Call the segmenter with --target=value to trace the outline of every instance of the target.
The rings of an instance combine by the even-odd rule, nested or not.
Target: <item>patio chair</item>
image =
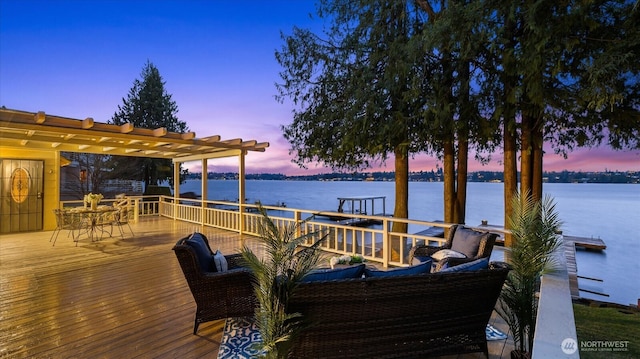
[[[80,235],[80,231],[83,227],[83,222],[81,217],[77,214],[65,211],[61,209],[55,209],[53,210],[56,220],[56,227],[53,232],[50,238],[50,242],[52,242],[52,246],[55,246],[58,236],[61,230],[68,230],[68,236],[71,235],[77,247],[78,239]]]
[[[411,248],[410,253],[410,262],[417,260],[422,260],[428,257],[432,260],[433,266],[432,272],[436,272],[446,267],[450,267],[469,262],[482,258],[489,258],[498,235],[495,233],[479,231],[460,225],[455,225],[450,227],[445,244],[441,246],[417,245]]]
[[[251,273],[248,268],[242,266],[242,258],[240,254],[226,255],[224,257],[229,268],[225,271],[218,271],[215,264],[215,258],[220,252],[213,253],[205,236],[199,233],[194,234],[178,240],[173,249],[179,262],[197,306],[195,317],[193,334],[196,334],[200,323],[224,318],[246,316],[253,316],[257,302],[255,298]]]
[[[129,223],[129,214],[130,200],[127,198],[120,198],[118,201],[114,202],[114,206],[117,210],[113,215],[111,225],[117,227],[121,235],[121,238],[124,239],[124,234],[125,232],[122,227],[127,226],[133,237],[135,235]]]

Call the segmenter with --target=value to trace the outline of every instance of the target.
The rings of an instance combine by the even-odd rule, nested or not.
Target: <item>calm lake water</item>
[[[574,236],[602,238],[607,246],[604,252],[576,251],[579,276],[603,279],[603,282],[579,279],[580,288],[608,294],[607,297],[581,292],[582,297],[624,304],[637,304],[640,294],[640,185],[628,184],[544,184],[544,191],[553,197],[563,223],[562,229],[565,234]],[[336,211],[338,203],[337,197],[360,196],[386,196],[386,213],[392,213],[394,202],[394,182],[332,182],[310,181],[250,181],[246,182],[247,204],[260,200],[265,206],[283,202],[290,208]],[[482,220],[487,220],[489,224],[504,225],[503,183],[477,183],[468,183],[467,220],[468,225],[479,225]],[[409,217],[413,219],[434,220],[443,219],[443,183],[411,182],[409,188]],[[221,200],[238,201],[238,181],[209,180],[208,185],[209,200]],[[190,180],[180,186],[180,192],[192,191],[201,194],[201,181]]]

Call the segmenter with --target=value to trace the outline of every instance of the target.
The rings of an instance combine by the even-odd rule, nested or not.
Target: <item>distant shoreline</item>
[[[587,172],[564,171],[560,172],[543,172],[543,183],[595,183],[618,184],[640,184],[640,171],[621,171]],[[245,180],[275,180],[308,181],[378,181],[391,182],[395,180],[395,172],[358,172],[354,173],[332,173],[298,176],[290,176],[282,174],[265,173],[257,174],[245,174]],[[468,182],[487,182],[502,183],[504,178],[503,172],[489,171],[478,171],[468,173]],[[409,177],[409,182],[442,182],[443,178],[442,170],[432,171],[410,172]],[[229,172],[208,172],[208,180],[238,180],[238,173]],[[189,173],[185,179],[202,179],[202,173]]]

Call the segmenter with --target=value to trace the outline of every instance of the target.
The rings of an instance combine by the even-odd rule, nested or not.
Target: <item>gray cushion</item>
[[[480,242],[484,237],[489,235],[489,233],[481,232],[476,231],[468,228],[463,227],[459,227],[455,232],[452,242],[451,250],[459,252],[463,254],[469,258],[473,258],[477,256],[478,251],[480,244]]]
[[[214,263],[216,268],[217,272],[226,272],[228,269],[228,263],[224,255],[218,250],[213,256]]]
[[[342,268],[332,269],[320,269],[314,270],[309,273],[300,280],[303,282],[323,281],[344,279],[361,278],[364,270],[365,266],[364,264],[359,264]]]
[[[453,272],[474,271],[483,269],[487,269],[489,261],[488,258],[482,258],[474,261],[461,264],[453,267],[448,267],[446,263],[445,266],[447,268],[443,268],[438,272],[440,273]]]
[[[419,264],[407,267],[396,268],[388,270],[378,270],[366,268],[364,272],[365,272],[365,277],[386,277],[404,275],[412,275],[426,273],[430,273],[431,267],[431,260],[427,258],[427,260]]]

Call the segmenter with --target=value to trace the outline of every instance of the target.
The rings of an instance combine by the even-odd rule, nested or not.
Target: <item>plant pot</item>
[[[332,266],[331,265],[331,269],[345,268],[350,267],[352,266],[349,264],[336,264]]]
[[[528,352],[518,350],[514,350],[510,352],[511,358],[512,359],[530,359],[530,353]]]

